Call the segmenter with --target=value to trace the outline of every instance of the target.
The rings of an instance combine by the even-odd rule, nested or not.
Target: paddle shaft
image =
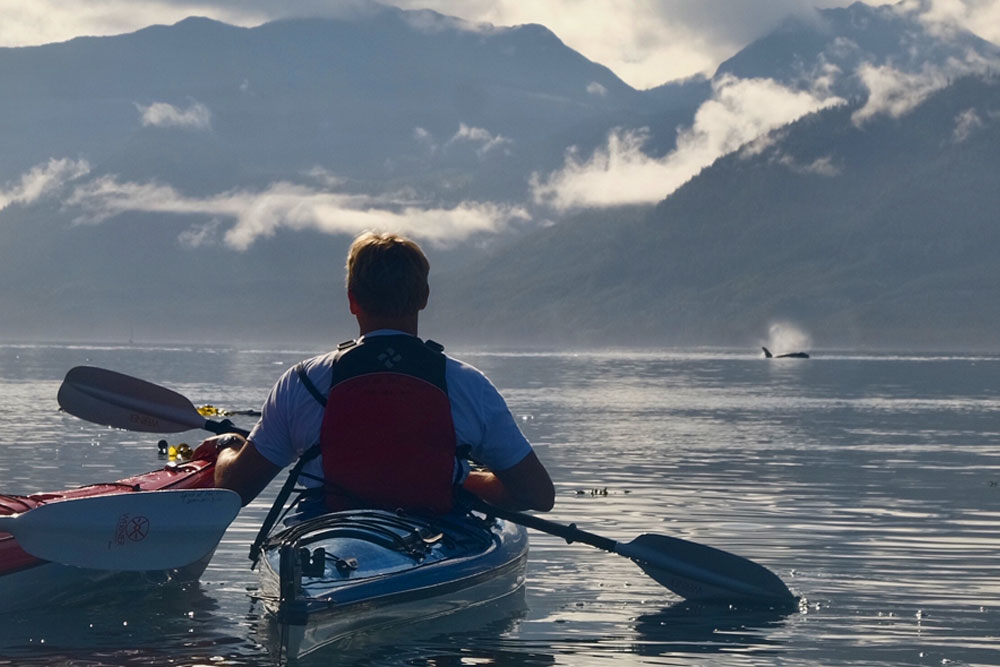
[[[236,426],[229,420],[227,419],[222,421],[206,420],[204,425],[201,428],[217,435],[222,435],[231,433],[240,435],[248,438],[250,431]]]
[[[520,525],[563,538],[569,544],[576,542],[584,543],[611,553],[617,553],[616,548],[618,543],[614,540],[579,529],[575,524],[564,525],[529,514],[501,508],[488,504],[481,500],[469,496],[472,508],[483,513],[507,520]]]

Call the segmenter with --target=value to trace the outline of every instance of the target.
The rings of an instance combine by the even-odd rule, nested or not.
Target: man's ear
[[[349,303],[349,309],[351,314],[357,316],[360,311],[360,307],[358,305],[354,295],[352,291],[348,290],[347,294]]]
[[[428,302],[430,290],[429,285],[426,287],[418,309],[418,310],[422,310],[426,308]]]

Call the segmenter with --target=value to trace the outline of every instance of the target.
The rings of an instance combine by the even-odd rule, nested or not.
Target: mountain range
[[[505,340],[525,331],[558,332],[559,339],[575,344],[687,345],[744,345],[755,350],[775,323],[798,324],[817,345],[837,349],[995,349],[1000,303],[998,156],[1000,152],[1000,79],[969,76],[932,95],[904,119],[882,118],[858,128],[851,118],[861,107],[845,106],[814,113],[784,128],[759,152],[741,151],[722,158],[655,207],[582,215],[571,222],[536,232],[451,281],[448,298],[469,312],[467,335]],[[484,296],[476,275],[490,275],[489,290]],[[441,328],[461,324],[453,318]]]
[[[638,91],[568,47],[544,26],[472,26],[433,12],[371,6],[353,18],[285,20],[247,29],[198,18],[115,36],[0,51],[0,282],[0,339],[284,342],[324,345],[355,333],[342,296],[342,259],[352,233],[368,225],[397,224],[423,241],[432,261],[432,304],[424,319],[424,333],[443,341],[547,345],[758,345],[776,321],[804,328],[817,347],[995,347],[1000,315],[995,257],[1000,165],[1000,48],[970,34],[929,27],[900,7],[856,4],[788,21],[721,64],[716,74]],[[596,165],[606,178],[622,162],[632,169],[613,187],[577,186],[577,200],[565,199],[561,188]],[[653,194],[598,201],[650,179]]]

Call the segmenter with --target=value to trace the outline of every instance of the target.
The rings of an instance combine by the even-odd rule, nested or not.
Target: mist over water
[[[623,541],[645,532],[676,536],[741,554],[775,571],[802,600],[796,610],[697,607],[684,603],[622,558],[534,532],[524,597],[487,613],[434,621],[396,632],[358,638],[306,661],[310,665],[388,664],[623,665],[886,665],[999,664],[1000,554],[1000,356],[828,355],[766,363],[757,352],[659,350],[524,354],[500,350],[450,351],[490,374],[553,476],[559,493],[551,518]],[[129,373],[177,390],[195,402],[235,409],[256,407],[283,368],[319,350],[245,350],[199,347],[79,346],[0,346],[0,488],[7,493],[26,493],[110,480],[159,467],[154,436],[101,428],[58,412],[55,397],[62,376],[73,365],[90,364]],[[181,590],[105,591],[89,604],[0,618],[0,665],[268,665],[272,630],[252,596],[257,584],[245,554],[281,478],[232,525],[200,584]],[[171,435],[170,442],[198,442],[202,433]]]
[[[782,354],[798,352],[808,352],[812,347],[812,341],[810,335],[798,326],[790,322],[775,322],[769,326],[766,347],[774,354]]]

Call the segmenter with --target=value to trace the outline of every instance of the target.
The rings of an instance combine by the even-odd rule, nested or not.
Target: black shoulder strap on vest
[[[295,371],[298,376],[300,381],[310,394],[325,408],[327,401],[325,396],[319,392],[314,383],[309,378],[301,362],[295,366]]]
[[[302,361],[293,368],[300,381],[313,398],[319,402],[321,406],[326,407],[327,399],[326,395],[319,391],[315,384],[309,379]],[[341,355],[358,344],[356,340],[352,340],[339,343],[336,351],[332,356],[331,365],[335,364]]]

